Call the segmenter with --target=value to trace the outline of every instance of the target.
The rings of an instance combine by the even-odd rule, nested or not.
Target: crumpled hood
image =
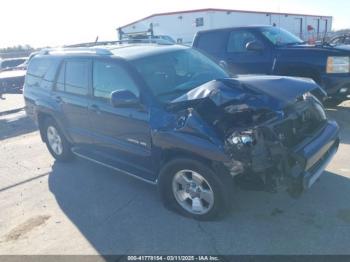
[[[296,99],[304,94],[320,87],[311,79],[279,76],[269,76],[243,75],[232,78],[213,80],[198,87],[177,98],[170,103],[174,106],[179,105],[184,106],[198,102],[204,99],[209,99],[218,106],[224,106],[229,103],[240,104],[244,104],[252,109],[257,108],[268,108],[274,110],[281,110],[290,104],[295,102]]]
[[[350,52],[350,45],[338,45],[333,48],[337,49],[342,50]]]

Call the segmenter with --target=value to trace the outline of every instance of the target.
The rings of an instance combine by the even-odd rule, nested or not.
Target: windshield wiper
[[[308,43],[305,41],[301,41],[303,42],[293,42],[280,44],[280,46],[287,46],[300,45]]]

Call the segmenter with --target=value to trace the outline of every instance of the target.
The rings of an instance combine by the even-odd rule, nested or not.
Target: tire
[[[65,137],[55,121],[51,118],[49,118],[45,120],[43,127],[44,128],[43,132],[45,141],[48,149],[51,154],[56,160],[61,161],[63,162],[68,161],[73,159],[73,155],[71,151],[71,146]]]
[[[189,217],[199,220],[211,220],[216,219],[225,214],[229,206],[230,190],[210,168],[198,161],[189,159],[174,159],[166,164],[162,169],[159,178],[159,192],[164,205],[166,207],[183,215]],[[185,176],[188,180],[183,180]]]

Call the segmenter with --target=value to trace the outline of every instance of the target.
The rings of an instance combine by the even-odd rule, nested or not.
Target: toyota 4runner
[[[35,120],[39,128],[41,137],[53,157],[59,161],[68,161],[75,155],[81,157],[158,186],[162,200],[169,207],[183,214],[199,219],[211,219],[228,209],[235,182],[240,186],[256,184],[261,190],[274,191],[285,189],[294,196],[309,188],[320,176],[336,152],[339,143],[337,123],[327,119],[323,106],[310,92],[320,87],[313,80],[278,76],[231,76],[222,68],[203,54],[191,48],[177,45],[143,44],[120,44],[115,46],[48,50],[40,52],[30,61],[25,81],[24,92],[27,114]]]

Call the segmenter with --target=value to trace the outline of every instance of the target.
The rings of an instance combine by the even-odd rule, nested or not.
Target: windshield
[[[132,63],[144,79],[153,93],[158,99],[161,102],[166,103],[196,87],[197,87],[211,80],[229,77],[229,74],[223,70],[220,66],[204,55],[197,51],[192,49],[185,49],[147,57],[135,60]]]
[[[266,27],[260,29],[262,34],[273,44],[279,46],[283,45],[300,44],[305,43],[305,42],[296,36],[289,32],[283,29],[274,27]]]
[[[330,44],[335,45],[341,45],[346,44],[346,45],[350,44],[350,36],[339,36],[341,37],[336,37],[330,40]]]

